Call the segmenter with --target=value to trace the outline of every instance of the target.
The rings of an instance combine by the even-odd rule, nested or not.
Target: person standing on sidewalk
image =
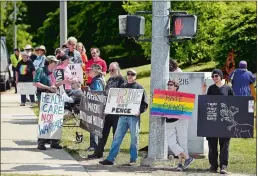
[[[37,69],[36,74],[33,81],[35,86],[37,87],[37,97],[39,101],[39,106],[40,108],[41,94],[43,92],[52,93],[56,93],[58,87],[69,82],[69,80],[65,80],[61,81],[57,84],[56,83],[53,72],[56,67],[58,62],[60,62],[54,57],[56,56],[47,56],[44,65],[44,67]],[[36,147],[40,150],[46,150],[45,144],[46,144],[48,140],[46,139],[38,139],[38,147]],[[51,145],[49,146],[52,148],[58,149],[62,149],[62,146],[59,145],[59,140],[55,140],[53,139],[51,140],[50,141]]]
[[[103,126],[102,137],[97,147],[92,155],[88,155],[88,158],[96,159],[97,158],[102,158],[103,156],[104,148],[106,144],[110,132],[111,126],[113,130],[113,137],[114,137],[118,122],[119,116],[120,115],[107,114],[105,118],[104,127]],[[108,95],[109,89],[112,88],[120,88],[122,84],[124,84],[126,81],[121,74],[121,71],[118,63],[116,62],[112,62],[109,66],[109,72],[111,77],[109,79],[105,88],[106,94],[107,95]]]
[[[15,93],[17,93],[16,77],[16,68],[18,64],[22,59],[21,55],[20,54],[20,50],[19,48],[15,48],[14,51],[14,55],[13,53],[10,57],[10,62],[11,60],[13,74],[14,80],[15,84],[14,82],[15,89]]]
[[[21,53],[22,59],[17,65],[16,70],[16,85],[17,85],[22,82],[33,82],[33,79],[35,75],[35,68],[32,62],[28,57],[28,54],[25,52],[23,52]],[[26,95],[21,95],[21,102],[20,106],[25,106],[26,100]],[[35,97],[33,94],[28,96],[30,96],[31,105],[34,105],[35,103]]]
[[[34,65],[36,70],[39,68],[44,67],[44,63],[46,58],[45,53],[46,55],[46,51],[45,46],[41,45],[42,46],[38,47],[38,53],[39,53],[36,59],[36,61],[35,59],[33,63]]]
[[[89,87],[89,90],[96,91],[104,91],[105,89],[105,85],[102,74],[102,70],[101,66],[97,64],[93,64],[88,70],[89,70],[89,74],[92,78],[92,81]],[[90,145],[87,151],[94,151],[97,147],[98,143],[100,140],[100,139],[97,135],[90,133]]]
[[[139,137],[140,125],[140,114],[144,113],[147,110],[148,106],[148,102],[146,93],[144,89],[141,85],[136,82],[136,71],[132,69],[131,69],[127,71],[127,83],[123,84],[120,88],[139,89],[143,89],[144,91],[140,107],[140,113],[135,115],[121,115],[119,118],[118,123],[113,142],[112,143],[109,155],[108,156],[105,160],[99,162],[100,164],[105,165],[113,165],[116,157],[119,151],[120,146],[126,133],[129,127],[131,137],[130,154],[130,164],[134,164],[137,162],[138,154]]]
[[[75,37],[69,37],[67,40],[67,44],[68,48],[66,49],[65,50],[65,54],[69,56],[69,58],[70,64],[73,64],[82,63],[81,53],[80,55],[79,51],[76,50],[77,40]]]
[[[226,170],[228,165],[229,153],[229,148],[230,138],[223,138],[207,137],[208,142],[209,150],[208,156],[210,165],[211,165],[209,169],[212,172],[217,172],[218,166],[220,166],[220,173],[223,174],[227,174]],[[212,78],[215,84],[212,85],[208,88],[207,95],[219,95],[230,96],[234,96],[234,93],[232,89],[227,85],[222,83],[223,75],[222,71],[219,69],[214,69],[212,72]],[[220,149],[220,157],[219,155],[220,161],[220,165],[218,165],[218,143],[219,141]],[[204,89],[203,92],[205,92]]]

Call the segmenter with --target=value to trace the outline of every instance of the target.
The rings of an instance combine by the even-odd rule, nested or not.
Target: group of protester
[[[65,44],[61,48],[57,48],[54,55],[46,56],[46,48],[42,45],[36,48],[33,53],[31,45],[26,45],[22,53],[17,47],[11,57],[11,61],[14,72],[16,83],[23,82],[33,82],[37,89],[37,99],[40,100],[41,92],[56,92],[59,86],[64,85],[65,91],[67,95],[72,95],[75,89],[80,89],[80,86],[74,86],[74,84],[79,85],[77,79],[71,77],[71,72],[68,65],[74,63],[82,64],[83,70],[87,76],[87,82],[88,90],[97,91],[105,91],[107,96],[110,88],[144,89],[140,84],[136,82],[137,72],[132,69],[128,69],[126,80],[122,75],[118,62],[110,63],[108,71],[106,63],[100,56],[100,50],[97,48],[91,48],[91,57],[88,61],[86,51],[82,43],[78,43],[76,38],[70,36]],[[113,165],[121,144],[126,133],[129,128],[131,137],[130,154],[130,164],[135,164],[138,157],[139,136],[140,126],[140,116],[148,109],[148,100],[145,90],[144,92],[140,107],[140,113],[133,115],[115,115],[107,114],[105,120],[101,138],[93,134],[90,134],[90,147],[86,150],[94,152],[88,158],[93,159],[102,158],[104,150],[111,128],[113,129],[113,140],[109,154],[105,160],[98,162],[103,165]],[[255,78],[247,69],[247,63],[244,61],[240,61],[239,68],[230,74],[230,79],[233,85],[233,89],[222,82],[223,74],[221,70],[217,69],[212,71],[212,78],[215,83],[208,88],[207,95],[220,95],[229,96],[238,95],[247,96],[251,95],[249,85],[255,82]],[[181,171],[188,168],[192,164],[194,160],[188,153],[187,137],[188,125],[188,119],[166,119],[167,137],[169,147],[173,154],[179,158],[179,162],[176,170]],[[226,174],[228,163],[229,138],[207,138],[209,147],[209,153],[210,171],[216,171],[220,167],[220,174]],[[51,143],[50,148],[62,149],[57,140],[38,139],[38,149],[42,150],[46,150],[45,143]],[[166,88],[170,91],[179,91],[180,87],[179,83],[173,80],[169,80]],[[54,75],[55,69],[63,69],[64,73],[64,80],[57,82]],[[182,72],[175,61],[171,60],[169,68],[171,72]],[[21,95],[21,106],[25,106],[26,100],[26,95]],[[220,164],[218,164],[218,148],[217,150],[218,140],[220,145]],[[107,82],[104,77],[107,71],[111,74]],[[34,95],[30,95],[30,101],[35,104],[35,99]],[[203,92],[205,95],[207,89],[204,84]],[[183,166],[183,158],[185,161]]]

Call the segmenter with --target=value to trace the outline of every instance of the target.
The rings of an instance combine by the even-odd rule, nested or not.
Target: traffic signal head
[[[144,35],[145,29],[145,18],[141,16],[133,15],[119,15],[119,34],[123,36],[131,37],[132,38],[136,38],[142,35]]]
[[[191,38],[196,35],[197,29],[197,17],[194,15],[184,14],[181,14],[177,15],[173,15],[171,18],[171,22],[172,36],[178,38]]]

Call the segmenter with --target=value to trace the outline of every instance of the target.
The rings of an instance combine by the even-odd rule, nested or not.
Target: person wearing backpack
[[[88,75],[92,77],[92,81],[90,85],[89,86],[89,90],[96,91],[104,91],[105,89],[105,83],[102,74],[102,67],[100,65],[96,64],[92,64],[90,68],[88,68],[89,73],[90,74]],[[90,133],[90,145],[87,151],[94,151],[97,147],[98,143],[100,140],[100,139],[97,135]]]

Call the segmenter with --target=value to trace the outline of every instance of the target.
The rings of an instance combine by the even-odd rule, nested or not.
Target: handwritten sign
[[[63,121],[64,107],[64,97],[57,94],[51,93],[41,93],[39,120],[38,123],[38,138],[49,139],[61,139]]]
[[[64,70],[62,69],[56,69],[54,73],[55,78],[56,82],[57,83],[58,83],[64,80]],[[65,85],[62,85],[64,89],[65,89]]]
[[[69,64],[68,66],[71,71],[73,79],[74,78],[79,78],[79,79],[81,82],[82,84],[84,80],[83,77],[83,70],[81,64]]]
[[[192,113],[194,109],[195,94],[184,93],[180,92],[175,92],[164,90],[159,90],[155,89],[154,92],[153,100],[151,110],[151,115],[154,116],[172,118],[185,119],[189,119],[192,117]]]
[[[17,93],[23,95],[34,95],[36,92],[37,89],[34,85],[33,87],[33,82],[19,82],[17,85]]]
[[[81,99],[80,110],[80,117],[81,121],[80,122],[80,127],[90,132],[91,133],[98,135],[100,137],[102,137],[102,132],[104,125],[105,117],[104,112],[104,108],[106,101],[105,91],[87,91],[86,95]]]
[[[141,102],[144,90],[142,89],[136,89],[116,88],[112,88],[110,89],[109,90],[108,97],[106,106],[105,111],[106,114],[112,114],[131,115],[135,115],[139,114]]]

